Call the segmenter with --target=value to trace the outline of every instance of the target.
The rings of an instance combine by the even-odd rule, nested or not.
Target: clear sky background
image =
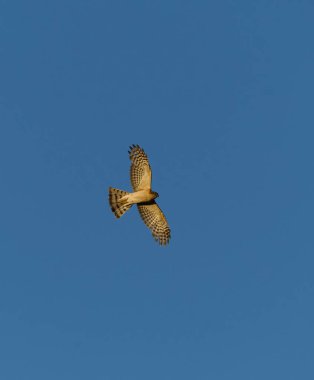
[[[101,0],[19,1],[1,0],[0,6],[0,378],[4,380],[104,380],[237,379],[241,380],[292,379],[312,380],[314,376],[314,246],[313,242],[314,170],[314,4],[311,0],[259,1],[105,1]],[[120,221],[115,219],[108,206],[108,186],[130,190],[128,145],[141,144],[148,154],[153,170],[153,189],[160,194],[159,203],[172,227],[172,241],[166,248],[156,244],[133,207]]]

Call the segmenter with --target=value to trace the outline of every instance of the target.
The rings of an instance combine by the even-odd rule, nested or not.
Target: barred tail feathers
[[[132,205],[133,204],[128,204],[126,199],[120,199],[129,194],[128,192],[120,190],[115,188],[109,187],[109,201],[111,209],[117,218],[120,218]]]

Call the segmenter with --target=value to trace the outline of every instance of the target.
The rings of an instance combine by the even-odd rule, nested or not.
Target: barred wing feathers
[[[131,182],[134,191],[142,190],[151,189],[151,185],[152,177],[151,168],[149,163],[148,158],[144,150],[137,145],[130,146],[129,155],[131,162],[130,174]]]
[[[154,238],[159,244],[164,245],[168,244],[170,240],[171,234],[170,228],[166,219],[163,213],[155,201],[152,201],[147,203],[141,203],[137,204],[138,209],[142,219],[147,226],[151,231]]]

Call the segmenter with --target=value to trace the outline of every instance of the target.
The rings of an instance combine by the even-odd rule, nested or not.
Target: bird
[[[150,230],[154,239],[161,245],[166,245],[169,243],[171,236],[171,231],[169,225],[165,216],[155,200],[159,196],[158,192],[152,191],[152,172],[147,155],[143,149],[138,145],[133,144],[129,148],[129,157],[131,162],[130,173],[131,184],[134,192],[129,192],[110,187],[109,188],[109,203],[112,211],[118,219],[136,203],[140,216],[146,225]]]

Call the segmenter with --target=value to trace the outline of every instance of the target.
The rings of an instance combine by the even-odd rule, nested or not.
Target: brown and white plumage
[[[142,219],[147,226],[151,231],[154,238],[158,242],[162,245],[166,245],[169,241],[171,236],[171,232],[169,226],[165,217],[163,213],[155,201],[154,200],[147,203],[143,203],[137,204],[138,210],[140,214]]]
[[[152,176],[151,169],[149,163],[148,158],[144,150],[137,145],[130,146],[129,155],[131,161],[130,174],[131,183],[134,191],[149,189],[151,189]]]
[[[153,236],[157,242],[162,245],[168,244],[170,239],[170,228],[166,219],[163,213],[157,204],[154,199],[158,197],[158,194],[151,189],[152,176],[151,168],[146,154],[143,149],[136,145],[132,145],[129,150],[129,154],[131,162],[130,174],[132,187],[134,191],[131,193],[109,187],[109,202],[112,210],[117,218],[120,218],[133,204],[137,204],[140,215],[144,222],[151,231]]]

